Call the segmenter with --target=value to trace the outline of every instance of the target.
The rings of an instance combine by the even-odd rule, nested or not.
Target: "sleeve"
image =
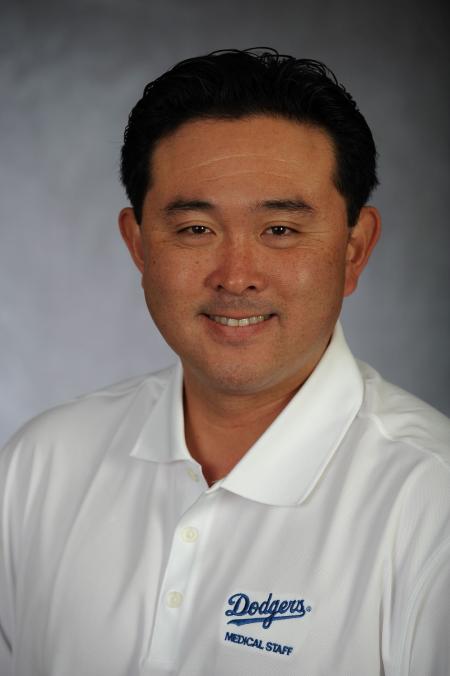
[[[450,541],[446,541],[428,564],[411,595],[403,642],[400,653],[400,664],[399,675],[404,676],[450,676]]]

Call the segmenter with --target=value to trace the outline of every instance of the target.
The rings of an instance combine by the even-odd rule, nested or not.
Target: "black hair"
[[[246,50],[222,50],[182,61],[153,81],[146,85],[142,97],[130,112],[121,153],[121,179],[134,211],[137,221],[141,222],[143,201],[151,185],[151,156],[157,142],[174,131],[184,123],[196,119],[236,119],[265,114],[316,126],[327,132],[334,144],[336,159],[335,186],[346,200],[348,221],[350,227],[356,223],[360,211],[378,182],[376,172],[376,149],[370,129],[351,96],[337,80],[333,72],[318,60],[298,59],[269,48],[254,48]]]

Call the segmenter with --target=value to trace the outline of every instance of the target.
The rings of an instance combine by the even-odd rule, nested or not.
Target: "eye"
[[[274,248],[282,249],[297,246],[299,240],[300,232],[298,228],[282,224],[275,224],[265,228],[262,234],[262,239],[265,245]]]
[[[201,225],[191,225],[180,230],[179,232],[183,234],[194,235],[201,235],[210,234],[212,231],[207,226]]]
[[[289,227],[284,225],[275,225],[269,227],[265,232],[268,234],[278,237],[288,236],[295,233],[296,231]]]

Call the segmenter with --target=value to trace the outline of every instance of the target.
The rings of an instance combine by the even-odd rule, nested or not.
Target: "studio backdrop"
[[[443,3],[386,0],[374,3],[304,0],[265,2],[258,0],[163,0],[78,0],[3,2],[0,17],[1,42],[0,267],[1,377],[0,441],[4,441],[24,420],[48,407],[105,384],[166,366],[175,359],[149,319],[138,277],[117,231],[117,212],[127,203],[118,179],[118,160],[126,117],[147,83],[179,60],[217,49],[273,46],[281,52],[325,61],[354,96],[372,129],[378,148],[381,185],[371,200],[382,211],[384,234],[356,294],[345,302],[342,321],[349,343],[358,357],[371,363],[387,378],[449,413],[448,253],[450,249],[448,217],[448,43]]]

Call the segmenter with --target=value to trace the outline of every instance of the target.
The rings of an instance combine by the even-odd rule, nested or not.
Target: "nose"
[[[255,242],[244,242],[240,239],[235,242],[224,242],[216,249],[213,269],[207,277],[206,282],[207,286],[217,291],[222,291],[234,295],[241,295],[250,291],[257,292],[261,291],[266,287],[267,278],[262,259]]]

